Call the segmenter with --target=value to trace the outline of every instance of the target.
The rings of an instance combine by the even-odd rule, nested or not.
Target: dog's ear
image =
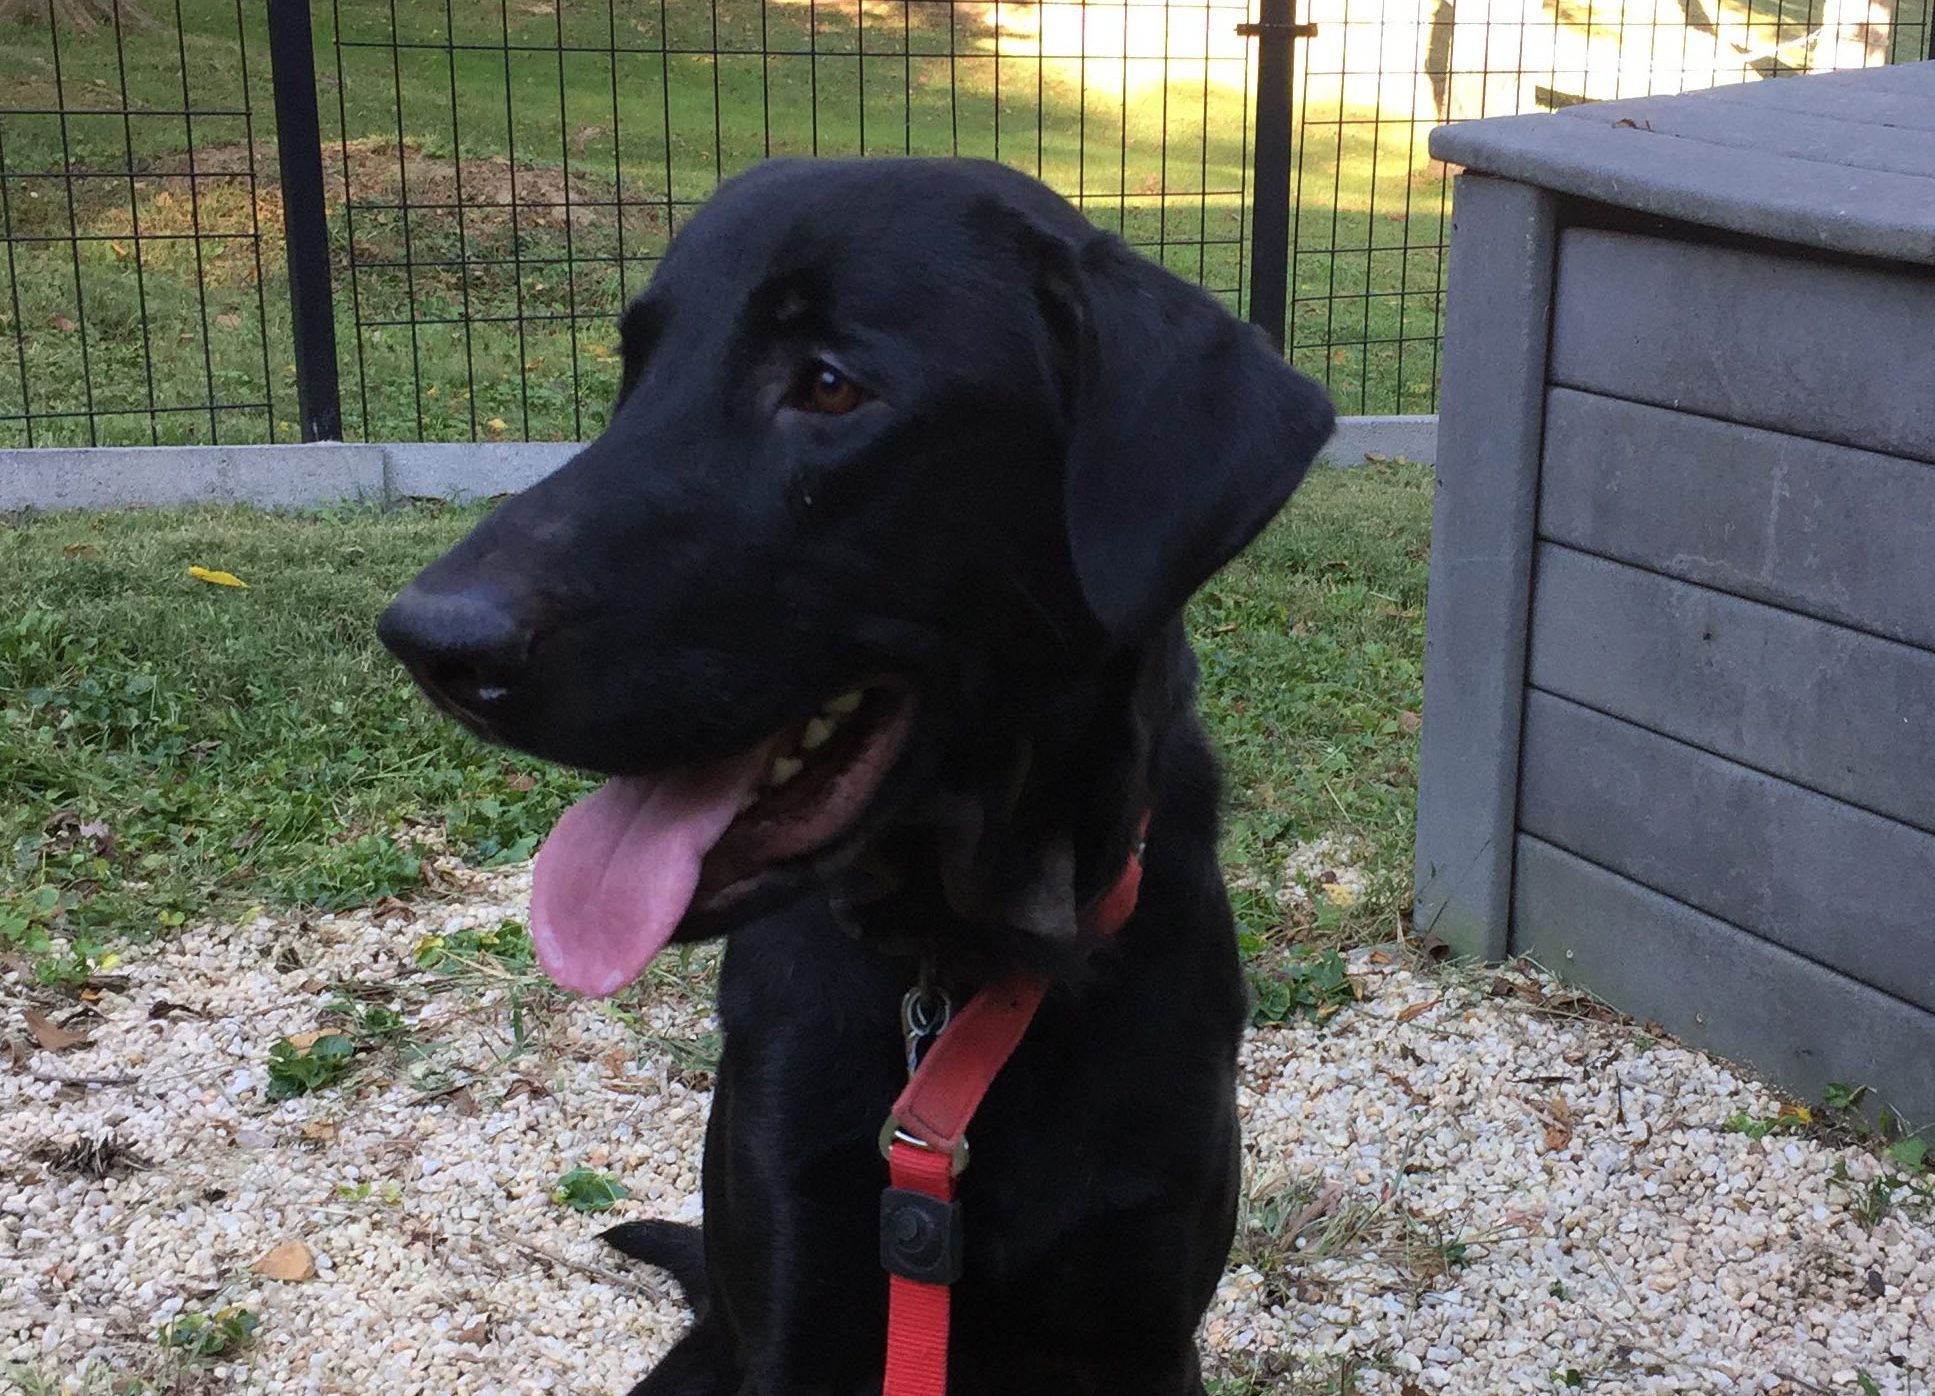
[[[1041,294],[1051,333],[1073,357],[1067,401],[1072,416],[1064,495],[1070,554],[1086,604],[1114,644],[1135,644],[1179,612],[1193,592],[1248,543],[1280,509],[1334,430],[1334,409],[1323,387],[1290,368],[1259,331],[1237,320],[1207,293],[1143,258],[1113,235],[1100,234],[1050,256]]]
[[[613,411],[625,402],[637,385],[656,336],[656,321],[643,300],[635,300],[626,307],[618,322],[621,345],[622,363],[621,378]]]

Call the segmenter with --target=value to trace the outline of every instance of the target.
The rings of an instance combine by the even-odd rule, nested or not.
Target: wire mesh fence
[[[1251,0],[314,0],[313,35],[320,148],[295,153],[320,163],[344,435],[364,439],[573,439],[596,433],[616,387],[614,316],[718,181],[768,155],[964,154],[1000,159],[1040,176],[1151,256],[1247,310],[1255,219],[1257,68]],[[301,436],[266,13],[240,0],[0,0],[0,445],[286,441]],[[1286,350],[1351,412],[1423,412],[1435,408],[1450,185],[1424,149],[1433,123],[1922,56],[1930,50],[1932,0],[1305,0],[1299,16],[1317,27],[1295,47]]]

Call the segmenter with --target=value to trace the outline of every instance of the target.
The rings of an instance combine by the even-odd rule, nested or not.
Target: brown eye
[[[824,415],[843,415],[852,411],[862,404],[866,395],[859,385],[836,368],[822,361],[810,365],[796,394],[795,406],[801,410]]]

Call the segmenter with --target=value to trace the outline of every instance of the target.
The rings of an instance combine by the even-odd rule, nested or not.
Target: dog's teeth
[[[805,751],[813,751],[824,745],[835,729],[834,723],[825,719],[816,717],[806,723],[800,742],[801,748]]]
[[[804,761],[793,757],[781,757],[774,761],[768,779],[768,784],[775,787],[784,785],[797,776],[804,769]]]
[[[829,701],[825,706],[826,711],[837,716],[847,716],[858,710],[863,700],[863,695],[860,690],[851,690]]]

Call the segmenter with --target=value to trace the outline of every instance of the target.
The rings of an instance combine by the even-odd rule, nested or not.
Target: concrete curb
[[[322,443],[220,447],[127,447],[0,449],[0,512],[205,504],[250,504],[267,508],[294,508],[346,501],[391,503],[410,498],[476,499],[521,490],[558,467],[578,449],[574,443]],[[1429,462],[1435,458],[1437,419],[1433,416],[1342,418],[1323,459],[1336,466],[1356,466],[1373,456]]]

